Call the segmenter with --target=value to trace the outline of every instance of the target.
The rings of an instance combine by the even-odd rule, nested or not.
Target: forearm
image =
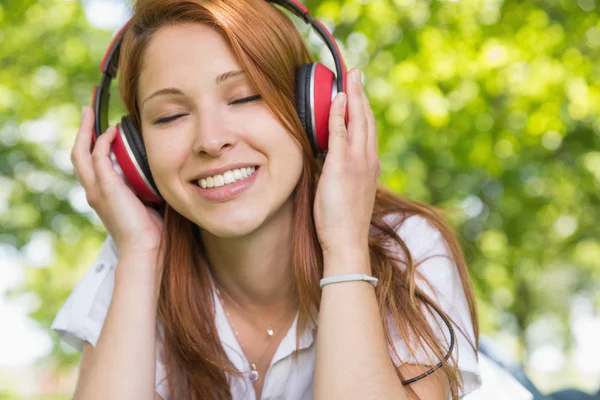
[[[408,398],[395,372],[388,351],[374,288],[371,284],[365,281],[352,281],[326,285],[322,290],[316,345],[316,359],[313,395],[316,400],[329,399],[390,399],[401,400]],[[325,277],[334,275],[350,273],[363,273],[371,275],[368,247],[365,243],[364,248],[325,255]]]
[[[74,398],[87,400],[92,399],[153,399],[155,391],[155,371],[156,357],[155,336],[157,301],[158,277],[154,270],[155,257],[142,257],[138,255],[122,253],[115,274],[115,281],[113,295],[101,333],[87,369],[81,371],[79,380]]]

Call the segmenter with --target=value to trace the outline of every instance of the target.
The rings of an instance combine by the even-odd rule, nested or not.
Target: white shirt
[[[67,299],[53,321],[52,330],[58,333],[63,341],[82,352],[84,340],[95,347],[109,307],[114,285],[114,271],[118,261],[117,248],[109,236],[102,246],[98,257]],[[469,336],[473,343],[473,328],[464,292],[455,264],[448,258],[449,254],[440,232],[420,216],[408,217],[397,232],[407,245],[415,262],[430,256],[434,256],[423,262],[418,268],[429,281],[435,292],[421,282],[416,281],[420,288],[437,301],[440,306]],[[298,364],[294,364],[292,356],[295,349],[297,314],[296,319],[276,350],[265,378],[261,396],[262,400],[273,399],[300,400],[312,399],[312,383],[316,352],[314,326],[310,327],[300,336]],[[455,328],[456,340],[455,352],[463,385],[460,393],[461,397],[474,393],[466,399],[492,399],[499,395],[497,385],[489,395],[481,393],[482,379],[477,356],[460,330]],[[239,371],[249,371],[248,362],[226,318],[221,304],[213,288],[216,325],[224,351]],[[157,326],[156,373],[156,392],[165,400],[170,399],[164,366],[160,354],[160,340],[162,329],[159,322]],[[411,357],[405,342],[399,338],[396,330],[392,329],[394,344],[403,363],[431,364],[424,350],[416,350],[416,358]],[[249,379],[228,376],[233,400],[255,398],[255,392]],[[443,323],[439,324],[432,319],[432,326],[438,338],[444,343],[449,343],[449,335]],[[398,366],[401,362],[394,357],[390,347],[390,356]],[[516,397],[511,393],[511,399],[527,399],[530,397]],[[487,371],[493,369],[488,361],[485,365]],[[511,376],[502,378],[510,380]]]

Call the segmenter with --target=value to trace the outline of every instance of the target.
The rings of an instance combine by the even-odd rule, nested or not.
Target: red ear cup
[[[115,168],[123,177],[128,185],[140,199],[153,203],[160,203],[164,202],[155,185],[149,169],[144,148],[141,142],[141,136],[137,131],[129,118],[126,116],[122,118],[121,124],[117,124],[117,134],[112,146],[111,157],[113,164],[118,164],[118,168]]]
[[[334,73],[321,63],[306,64],[299,68],[296,74],[295,88],[296,90],[296,108],[300,119],[311,144],[314,155],[318,156],[328,150],[329,125],[329,115],[333,97],[337,92]]]

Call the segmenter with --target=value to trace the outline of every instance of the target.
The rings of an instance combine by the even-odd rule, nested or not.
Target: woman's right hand
[[[92,141],[94,118],[93,110],[86,106],[83,110],[81,122],[71,154],[71,158],[76,176],[86,192],[86,198],[91,207],[95,210],[120,251],[148,253],[158,255],[162,228],[162,217],[153,209],[144,205],[143,203],[126,184],[122,177],[114,170],[110,156],[111,145],[116,136],[116,130],[114,126],[108,128],[106,132],[100,135],[93,146]]]

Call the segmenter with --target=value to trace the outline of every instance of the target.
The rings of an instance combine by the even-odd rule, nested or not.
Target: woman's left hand
[[[325,255],[338,251],[345,251],[349,247],[366,246],[368,242],[368,233],[374,204],[378,178],[381,172],[381,164],[378,157],[377,132],[375,119],[361,82],[359,69],[353,69],[348,73],[347,94],[338,93],[333,102],[330,113],[328,151],[317,188],[314,209],[315,224],[320,244]],[[346,129],[345,120],[346,101],[348,105],[349,122]]]

